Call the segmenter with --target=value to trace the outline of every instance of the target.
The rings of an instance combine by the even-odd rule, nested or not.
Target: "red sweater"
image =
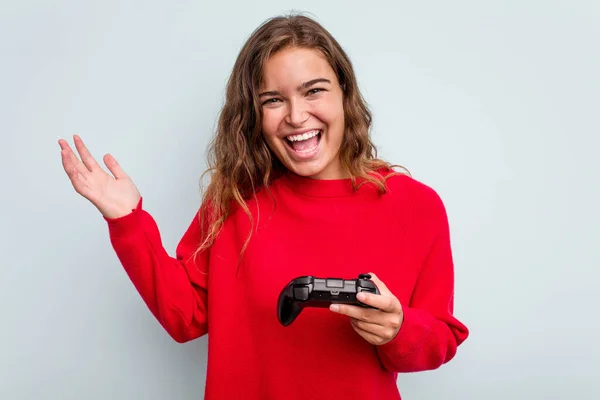
[[[131,213],[118,219],[107,219],[112,244],[126,272],[150,310],[171,337],[178,342],[187,342],[208,333],[208,357],[205,400],[243,399],[247,400],[290,399],[400,399],[396,373],[436,369],[453,358],[459,345],[468,337],[468,329],[453,316],[453,265],[447,216],[441,199],[433,189],[405,175],[392,177],[387,182],[390,191],[380,198],[373,185],[365,185],[354,194],[349,180],[315,180],[290,174],[274,181],[270,189],[275,201],[264,190],[248,203],[257,226],[238,271],[238,256],[249,232],[249,217],[240,209],[234,211],[210,250],[199,254],[195,261],[187,261],[201,240],[198,220],[195,216],[176,249],[174,259],[164,249],[156,222],[140,205]],[[306,308],[290,326],[282,327],[277,318],[277,302],[280,291],[293,278],[304,275],[353,279],[360,273],[373,271],[401,302],[404,312],[404,320],[397,337],[383,346],[371,345],[354,331],[347,316],[316,308]]]

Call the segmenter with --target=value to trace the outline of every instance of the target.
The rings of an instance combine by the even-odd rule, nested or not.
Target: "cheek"
[[[315,105],[312,112],[314,116],[325,123],[329,125],[330,128],[337,129],[343,129],[344,123],[344,113],[343,106],[338,103],[325,103],[323,104]]]
[[[262,120],[262,126],[261,126],[263,134],[267,140],[271,141],[276,135],[278,123],[275,114],[268,111],[263,113]]]

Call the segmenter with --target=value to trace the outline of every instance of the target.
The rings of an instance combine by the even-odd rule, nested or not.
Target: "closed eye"
[[[270,104],[280,101],[280,99],[276,98],[272,98],[268,99],[262,102],[262,105]]]
[[[320,92],[325,91],[325,89],[323,88],[314,88],[307,91],[308,96],[309,95],[316,94]]]

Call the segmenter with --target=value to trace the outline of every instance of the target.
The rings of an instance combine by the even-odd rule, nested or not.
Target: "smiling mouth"
[[[298,153],[308,153],[315,150],[318,146],[320,142],[322,135],[322,130],[316,130],[300,135],[291,135],[285,138],[284,141],[289,148],[294,151]]]

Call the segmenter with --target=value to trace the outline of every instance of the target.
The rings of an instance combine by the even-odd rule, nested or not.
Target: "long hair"
[[[203,240],[197,251],[201,251],[211,246],[234,206],[239,206],[249,216],[251,228],[240,255],[240,259],[252,235],[254,222],[246,202],[264,187],[268,192],[270,182],[285,172],[285,167],[271,152],[262,136],[262,110],[258,95],[263,76],[264,66],[271,56],[281,50],[292,47],[314,49],[323,55],[336,74],[343,93],[345,129],[339,155],[343,170],[350,178],[354,190],[369,182],[377,186],[379,193],[386,193],[385,180],[398,172],[392,171],[395,166],[377,158],[377,151],[369,136],[372,116],[359,90],[351,61],[341,46],[327,30],[311,18],[301,15],[287,15],[268,19],[253,32],[240,51],[227,84],[225,102],[220,114],[215,137],[209,145],[208,168],[203,175],[212,171],[210,182],[203,196],[203,209],[200,213]],[[381,168],[392,170],[391,174],[384,176],[376,172]],[[362,183],[356,184],[359,177]]]

